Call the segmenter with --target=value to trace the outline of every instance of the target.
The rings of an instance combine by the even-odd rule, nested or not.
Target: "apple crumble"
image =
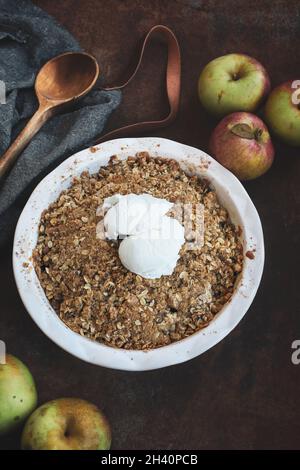
[[[102,167],[97,174],[84,173],[74,179],[70,188],[62,192],[58,199],[42,214],[37,243],[34,253],[34,264],[36,272],[47,297],[53,308],[66,325],[74,331],[86,337],[113,347],[144,350],[163,346],[182,339],[207,326],[233,294],[238,274],[242,271],[243,259],[243,250],[239,235],[239,229],[232,224],[226,211],[219,202],[215,191],[210,187],[209,182],[196,176],[188,176],[175,160],[151,157],[144,152],[121,162],[115,155],[106,167]],[[97,209],[107,197],[117,194],[125,195],[130,193],[139,194],[146,193],[176,203],[203,204],[205,226],[203,247],[191,250],[186,248],[187,243],[181,248],[180,257],[172,274],[155,279],[146,279],[129,271],[121,264],[118,254],[118,242],[96,238],[96,227],[99,221]]]

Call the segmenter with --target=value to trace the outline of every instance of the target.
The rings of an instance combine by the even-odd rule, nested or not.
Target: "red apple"
[[[267,101],[265,111],[265,118],[272,132],[288,144],[295,146],[300,146],[300,81],[298,80],[286,82],[275,88],[271,93]]]
[[[274,150],[270,136],[267,128],[261,119],[252,114],[244,112],[236,112],[225,117],[217,126],[214,130],[211,137],[209,146],[211,154],[224,166],[235,174],[240,180],[250,180],[262,175],[269,169],[272,164],[274,157]]]

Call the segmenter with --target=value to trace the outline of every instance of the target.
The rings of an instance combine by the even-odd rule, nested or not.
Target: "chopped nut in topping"
[[[58,199],[42,214],[37,244],[34,253],[34,265],[41,284],[51,305],[66,325],[79,334],[114,347],[145,350],[166,345],[184,338],[205,327],[231,298],[237,278],[243,267],[243,251],[239,236],[239,229],[232,224],[226,210],[220,205],[216,193],[206,181],[193,176],[187,176],[175,160],[151,157],[144,152],[124,161],[114,158],[94,176],[84,171],[80,177],[74,178],[72,186],[61,193]],[[172,275],[154,279],[145,279],[128,271],[120,262],[118,254],[118,243],[96,237],[96,227],[100,217],[95,213],[106,197],[116,194],[145,193],[177,203],[203,204],[205,222],[204,245],[200,249],[189,250],[183,245],[175,270]]]

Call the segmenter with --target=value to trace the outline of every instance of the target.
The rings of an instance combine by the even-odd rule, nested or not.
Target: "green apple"
[[[300,108],[299,89],[296,88],[297,80],[286,82],[275,88],[271,93],[267,101],[265,109],[265,118],[272,132],[285,142],[293,146],[300,146]]]
[[[0,364],[0,434],[3,434],[15,428],[19,423],[30,415],[37,405],[37,394],[35,384],[32,376],[25,364],[15,357],[11,355],[6,355],[6,364]]]
[[[111,433],[109,423],[99,409],[92,404],[84,400],[72,398],[63,398],[48,402],[34,411],[27,421],[22,434],[22,448],[33,450],[109,450],[111,442]]]
[[[267,73],[264,67],[255,59],[243,54],[228,54],[215,59],[208,63],[203,70],[200,75],[198,83],[198,92],[200,101],[207,111],[216,116],[221,117],[237,111],[252,111],[256,110],[270,89],[270,81]]]

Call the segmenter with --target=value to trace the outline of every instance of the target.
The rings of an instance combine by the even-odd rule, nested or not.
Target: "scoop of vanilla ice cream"
[[[134,194],[124,195],[117,194],[104,200],[103,209],[108,210],[104,218],[104,227],[106,231],[107,238],[115,240],[129,235],[133,235],[144,231],[152,227],[158,227],[160,218],[169,211],[173,204],[163,199],[156,198],[148,194],[144,194],[138,195]]]
[[[151,229],[141,234],[129,236],[120,243],[119,250],[119,256],[122,263],[126,268],[132,272],[140,275],[145,278],[150,278],[152,279],[159,278],[163,275],[171,275],[179,258],[179,252],[181,247],[184,242],[184,229],[178,221],[167,216],[161,217],[161,226],[156,229]]]
[[[119,247],[119,256],[122,263],[127,269],[146,278],[158,278],[162,275],[171,275],[178,261],[180,248],[184,242],[184,228],[176,219],[166,216],[173,204],[163,199],[156,198],[148,194],[137,194],[121,195],[117,194],[104,200],[103,209],[108,211],[104,218],[104,225],[106,237],[113,240],[124,237]]]

